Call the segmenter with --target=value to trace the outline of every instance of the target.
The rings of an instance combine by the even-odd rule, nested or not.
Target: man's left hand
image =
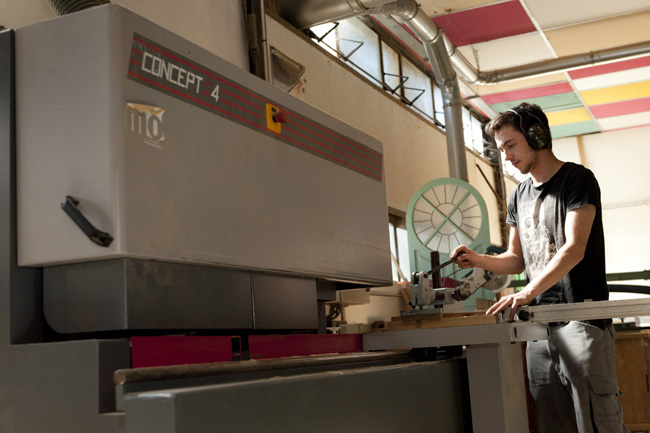
[[[496,315],[507,308],[511,306],[510,317],[507,319],[510,321],[514,320],[516,308],[524,305],[528,305],[535,297],[531,290],[525,288],[521,291],[511,295],[507,295],[499,299],[496,304],[492,305],[487,311],[486,314]]]

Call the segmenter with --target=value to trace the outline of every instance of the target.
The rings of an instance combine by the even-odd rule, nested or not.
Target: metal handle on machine
[[[93,242],[103,247],[108,247],[113,240],[113,237],[109,234],[98,229],[81,213],[77,207],[79,201],[70,196],[66,196],[66,202],[61,204],[61,207],[66,213],[88,237]]]
[[[429,271],[427,272],[432,273],[434,273],[442,269],[452,263],[456,261],[456,259],[461,255],[465,253],[463,252],[459,252],[456,256],[445,262],[441,264],[435,266]]]

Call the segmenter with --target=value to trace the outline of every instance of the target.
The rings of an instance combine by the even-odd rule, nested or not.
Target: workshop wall
[[[216,2],[209,0],[193,0],[190,8],[186,2],[164,0],[116,0],[111,3],[122,5],[156,23],[214,53],[243,69],[248,70],[248,53],[241,1],[226,1]],[[38,0],[26,2],[20,2],[13,0],[0,0],[0,24],[8,28],[17,28],[56,17],[56,13],[48,0]]]
[[[593,171],[599,182],[602,196],[603,214],[603,221],[606,239],[607,273],[636,272],[650,269],[650,251],[647,247],[650,243],[650,192],[648,178],[648,137],[650,137],[650,127],[645,126],[576,137],[565,138],[554,141],[555,154],[561,159],[581,163]],[[635,282],[622,282],[648,285],[647,281]]]
[[[267,21],[268,40],[271,46],[306,67],[301,90],[296,96],[382,141],[384,148],[384,153],[388,206],[405,212],[414,193],[424,184],[434,179],[449,176],[449,168],[446,138],[442,131],[398,102],[385,92],[357,75],[334,58],[280,23],[269,17]],[[492,168],[481,158],[468,149],[466,152],[469,182],[480,192],[488,208],[492,244],[501,244],[497,206],[497,201],[486,182],[476,167],[479,164],[489,180],[493,182]]]
[[[420,186],[437,177],[447,177],[449,173],[445,136],[439,130],[402,106],[389,95],[357,75],[334,58],[269,17],[267,21],[268,40],[271,45],[305,67],[302,91],[297,95],[303,100],[327,112],[383,142],[388,205],[405,212],[410,198]]]

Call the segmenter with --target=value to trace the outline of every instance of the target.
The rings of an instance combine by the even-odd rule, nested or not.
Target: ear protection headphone
[[[508,109],[507,111],[515,113],[520,119],[520,128],[524,135],[529,145],[535,150],[543,150],[551,147],[552,140],[550,130],[546,127],[544,125],[540,118],[524,108],[516,107],[512,109]],[[524,128],[523,121],[524,121],[523,117],[518,110],[523,110],[531,116],[538,120],[536,121],[531,121],[527,128]]]

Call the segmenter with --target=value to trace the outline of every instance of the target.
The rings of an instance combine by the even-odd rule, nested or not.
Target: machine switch
[[[281,124],[289,122],[289,113],[285,110],[268,103],[266,104],[267,126],[268,129],[279,134],[281,133]]]
[[[274,113],[272,117],[275,123],[288,123],[289,121],[289,115],[288,111],[282,109],[275,114]]]

